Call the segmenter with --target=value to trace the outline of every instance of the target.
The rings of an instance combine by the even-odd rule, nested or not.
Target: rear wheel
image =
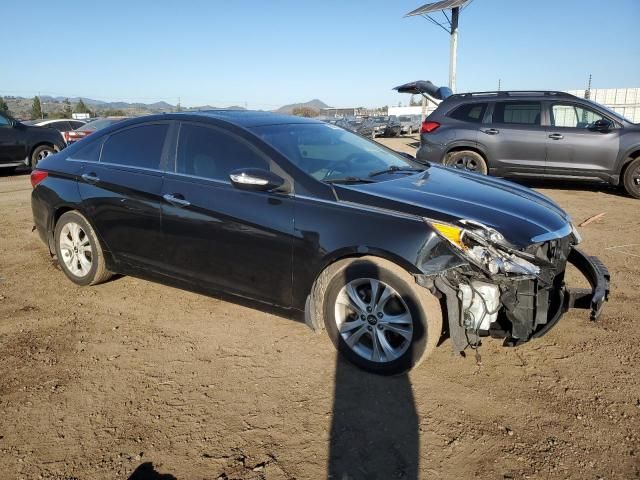
[[[34,149],[31,156],[30,162],[31,168],[36,168],[38,163],[45,158],[55,153],[54,147],[50,145],[41,145]]]
[[[488,173],[487,163],[481,155],[474,151],[466,150],[449,153],[445,161],[445,165],[455,168],[485,175]]]
[[[640,199],[640,159],[639,157],[626,166],[623,176],[623,184],[626,191],[632,196],[636,198]]]
[[[337,349],[351,362],[370,372],[385,375],[401,374],[416,366],[434,350],[440,336],[442,327],[442,315],[439,301],[427,290],[417,285],[412,276],[402,268],[388,261],[373,257],[364,257],[343,262],[331,271],[328,282],[321,282],[322,313],[326,330]]]
[[[94,285],[108,280],[112,275],[106,268],[104,256],[100,243],[93,229],[84,216],[76,211],[71,211],[62,215],[56,224],[54,238],[58,262],[65,275],[73,282],[79,285]]]

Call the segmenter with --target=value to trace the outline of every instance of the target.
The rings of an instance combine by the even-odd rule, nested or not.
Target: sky
[[[423,78],[442,86],[448,83],[449,35],[422,17],[402,17],[428,0],[232,0],[111,0],[103,2],[79,2],[40,0],[18,1],[3,0],[0,10],[4,40],[0,58],[0,95],[31,96],[36,94],[150,103],[163,100],[175,105],[179,98],[182,105],[245,106],[256,109],[274,109],[284,104],[319,99],[335,107],[407,104],[409,97],[392,91],[393,86]],[[500,79],[502,89],[585,89],[589,74],[593,74],[593,88],[640,87],[640,44],[637,27],[640,20],[640,0],[474,0],[461,12],[458,54],[457,91],[496,90]]]

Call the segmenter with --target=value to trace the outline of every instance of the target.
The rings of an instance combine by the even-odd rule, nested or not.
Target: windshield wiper
[[[382,170],[375,171],[370,173],[368,177],[372,177],[384,174],[397,172],[404,173],[416,173],[423,172],[425,169],[419,169],[411,167],[402,167],[394,165]]]
[[[322,180],[326,183],[344,184],[355,183],[371,183],[376,181],[368,178],[363,178],[351,176],[338,178],[328,179]]]

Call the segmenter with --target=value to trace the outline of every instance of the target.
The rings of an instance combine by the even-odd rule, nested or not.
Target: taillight
[[[422,124],[421,129],[421,133],[430,133],[434,131],[438,128],[440,127],[440,123],[432,121],[425,120]]]
[[[31,173],[30,178],[33,189],[34,188],[48,176],[48,173],[44,171],[38,170],[33,170]]]

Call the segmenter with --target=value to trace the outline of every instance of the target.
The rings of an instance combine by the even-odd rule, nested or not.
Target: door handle
[[[494,135],[499,133],[499,130],[494,128],[491,128],[483,130],[483,132],[490,135]]]
[[[86,173],[81,175],[82,179],[87,182],[93,184],[97,183],[100,179],[96,175],[96,174],[92,172],[93,173]]]
[[[563,135],[562,135],[558,133],[554,133],[549,135],[549,138],[556,140],[559,140],[564,138]]]
[[[182,208],[191,205],[190,202],[185,199],[184,198],[181,194],[164,194],[163,197],[167,202],[177,207]]]

